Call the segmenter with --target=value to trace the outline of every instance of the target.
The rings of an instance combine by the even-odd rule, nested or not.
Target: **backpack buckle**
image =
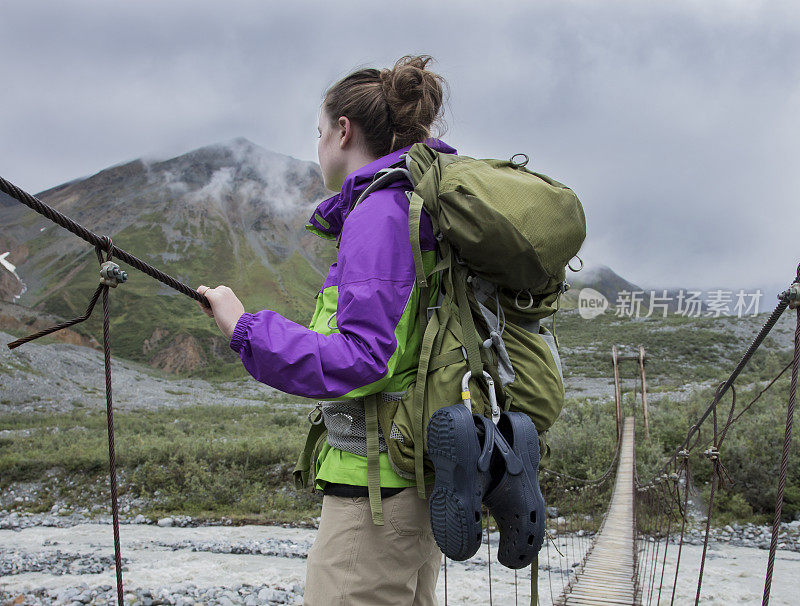
[[[483,377],[489,389],[489,397],[492,413],[492,420],[494,424],[498,423],[501,412],[497,400],[494,386],[494,382],[489,372],[483,371]],[[462,401],[471,413],[472,412],[471,401],[471,392],[468,384],[472,375],[472,371],[467,371],[463,376],[461,385],[462,389]]]

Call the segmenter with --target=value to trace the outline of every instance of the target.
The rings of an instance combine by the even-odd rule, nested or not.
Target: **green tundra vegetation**
[[[314,403],[291,395],[247,406],[200,406],[115,413],[117,454],[122,502],[131,504],[130,512],[153,516],[182,514],[214,520],[224,516],[240,522],[310,523],[319,513],[320,495],[294,491],[290,474],[305,437],[306,415]],[[603,317],[587,322],[570,313],[559,313],[557,331],[568,379],[595,378],[608,391],[581,397],[578,388],[569,393],[562,415],[546,435],[551,452],[546,468],[586,480],[600,476],[612,462],[616,440],[610,350],[612,345],[647,346],[650,440],[644,438],[640,394],[634,391],[637,366],[624,366],[624,412],[637,418],[637,476],[645,481],[653,476],[713,399],[714,387],[728,376],[765,317],[756,318],[745,338],[727,330],[732,320],[671,318],[640,321]],[[106,421],[104,412],[76,406],[69,414],[0,413],[0,492],[21,484],[36,486],[34,500],[9,505],[20,510],[49,511],[55,502],[77,506],[108,505]],[[726,483],[715,496],[714,525],[740,521],[767,522],[774,508],[780,450],[783,441],[789,378],[788,371],[730,429],[721,448],[721,460],[734,483]],[[787,365],[792,355],[785,344],[768,339],[737,382],[736,414]],[[564,490],[573,485],[544,473],[541,481],[551,503],[563,513],[595,514],[604,510],[613,481],[593,490]],[[710,463],[701,454],[714,432],[711,417],[702,427],[701,438],[692,455],[693,499],[700,514],[710,494]],[[786,520],[800,514],[800,466],[790,464],[783,512]],[[729,393],[720,405],[719,426],[726,420],[732,398]],[[792,443],[793,461],[798,455],[797,430]],[[678,391],[689,383],[695,390]]]
[[[140,498],[147,504],[135,510],[149,515],[180,514],[203,518],[229,517],[241,520],[281,522],[297,522],[318,515],[319,499],[309,494],[295,492],[290,483],[293,462],[302,445],[305,415],[286,407],[288,402],[272,402],[270,406],[210,406],[115,413],[116,460],[119,471],[120,493],[124,501]],[[48,511],[57,499],[76,507],[110,503],[107,486],[108,458],[105,412],[77,410],[68,413],[51,415],[31,414],[0,414],[0,425],[6,437],[0,437],[0,489],[5,490],[14,482],[43,482],[33,509]]]

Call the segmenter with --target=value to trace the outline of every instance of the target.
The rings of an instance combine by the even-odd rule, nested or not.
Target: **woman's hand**
[[[230,340],[238,320],[245,311],[241,302],[229,287],[221,285],[213,289],[203,285],[199,285],[197,289],[198,293],[204,295],[208,300],[211,306],[210,310],[198,301],[198,304],[203,312],[210,317],[214,318],[219,328],[225,337]]]

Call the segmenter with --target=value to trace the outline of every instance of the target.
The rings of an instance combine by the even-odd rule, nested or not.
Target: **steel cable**
[[[784,297],[775,308],[737,365],[724,383],[718,389],[712,402],[697,422],[693,425],[684,441],[676,450],[664,466],[664,469],[678,457],[679,452],[687,447],[695,433],[697,432],[702,424],[712,412],[721,398],[733,384],[752,356],[774,326],[789,304],[788,298]]]
[[[116,471],[112,392],[110,358],[109,309],[108,286],[103,286],[103,336],[107,414],[108,449],[109,453],[109,471],[112,505],[113,533],[118,604],[122,606],[123,602],[123,588],[121,554],[119,525],[118,492]]]
[[[776,550],[784,497],[784,493],[788,468],[788,456],[790,447],[798,378],[798,367],[800,363],[800,308],[797,308],[797,320],[794,338],[794,351],[785,429],[785,436],[782,450],[774,521],[770,544],[768,563],[762,600],[762,606],[767,606],[769,602]],[[800,266],[798,272],[798,281],[800,281]]]
[[[686,522],[688,515],[688,499],[690,479],[689,456],[687,452],[685,456],[682,455],[683,460],[682,464],[684,475],[684,499],[681,518],[682,519],[678,550],[677,556],[671,597],[670,602],[670,606],[674,604],[677,583],[680,567],[681,558],[684,541]],[[678,495],[680,495],[679,486],[678,484]]]
[[[133,255],[112,245],[110,252],[103,248],[104,238],[97,235],[63,214],[1,177],[0,178],[0,190],[23,204],[96,247],[111,253],[115,257],[179,292],[200,302],[207,307],[210,307],[207,298],[188,286],[150,265]]]
[[[672,521],[674,513],[674,507],[675,503],[673,497],[670,482],[665,483],[664,489],[669,492],[670,498],[668,499],[669,503],[669,511],[667,515],[667,527],[665,541],[665,546],[661,569],[661,573],[659,582],[658,595],[656,601],[656,605],[660,604],[666,566],[667,555],[669,546]]]

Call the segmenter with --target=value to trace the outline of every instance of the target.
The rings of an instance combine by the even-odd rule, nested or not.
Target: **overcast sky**
[[[607,264],[630,281],[645,286],[779,288],[791,280],[800,257],[800,142],[800,10],[796,3],[747,1],[579,2],[324,2],[80,1],[48,2],[5,0],[2,10],[3,31],[0,40],[0,175],[33,193],[136,157],[170,157],[204,145],[243,136],[266,148],[316,162],[316,125],[322,92],[333,82],[359,66],[387,67],[405,53],[428,53],[437,59],[433,68],[448,79],[451,95],[445,118],[450,128],[443,139],[466,155],[506,158],[517,152],[529,153],[532,167],[573,187],[585,206],[589,233],[582,255],[588,264]]]

